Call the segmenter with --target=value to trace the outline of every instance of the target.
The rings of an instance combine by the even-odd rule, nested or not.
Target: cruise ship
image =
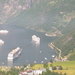
[[[22,51],[22,48],[21,50],[18,46],[15,50],[14,48],[11,52],[10,51],[7,58],[8,60],[12,60],[20,55]]]
[[[4,44],[4,41],[0,39],[0,45]]]
[[[5,34],[9,32],[6,30],[0,30],[1,35],[2,34]]]
[[[40,43],[40,38],[35,35],[32,36],[32,41],[37,42],[35,43]]]

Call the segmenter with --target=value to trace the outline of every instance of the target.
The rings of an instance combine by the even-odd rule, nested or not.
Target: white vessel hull
[[[5,34],[9,32],[6,30],[0,30],[1,35],[2,34]]]
[[[4,44],[4,41],[0,39],[0,45]]]

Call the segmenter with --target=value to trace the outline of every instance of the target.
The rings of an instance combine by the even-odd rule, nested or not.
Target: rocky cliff
[[[41,1],[37,0],[38,1],[32,0],[2,0],[4,1],[0,0],[0,24],[6,23],[4,22],[10,17],[16,17],[19,13],[32,7],[33,5],[34,7],[34,2],[36,4],[37,2],[37,4]]]

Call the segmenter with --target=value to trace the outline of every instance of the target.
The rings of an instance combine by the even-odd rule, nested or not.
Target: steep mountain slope
[[[63,34],[68,33],[74,30],[75,30],[75,18],[71,19],[71,20],[68,24],[62,31]]]
[[[54,45],[61,50],[61,55],[64,56],[68,55],[69,54],[74,54],[75,55],[75,30],[69,33],[64,35],[64,36],[57,39],[53,42]],[[73,59],[72,57],[71,59]],[[74,59],[75,61],[75,58]],[[74,57],[75,57],[75,56],[74,56]]]
[[[65,0],[40,0],[42,1],[38,3],[34,2],[35,3],[31,5],[33,6],[29,9],[23,11],[17,16],[9,18],[6,22],[6,23],[11,24],[19,25],[24,27],[31,28],[38,31],[44,32],[51,35],[51,34],[54,35],[52,34],[57,34],[61,35],[61,32],[63,32],[63,29],[66,28],[67,28],[68,24],[71,20],[71,19],[75,17],[75,12],[74,14],[75,10],[75,6],[74,4],[75,0],[69,0],[71,1]]]
[[[24,10],[31,8],[32,5],[32,2],[33,2],[33,5],[35,3],[36,4],[36,1],[34,0],[33,1],[32,0],[0,0],[0,24],[2,24],[5,23],[8,18],[12,17],[15,18],[16,16],[19,15],[20,12],[22,12]],[[32,1],[32,2],[31,2]]]
[[[75,1],[73,0],[67,1],[69,0],[35,0],[37,1],[33,0],[0,0],[1,5],[0,6],[1,10],[0,8],[0,24],[4,23],[12,25],[10,24],[15,25],[13,24],[18,25],[29,28],[31,28],[38,31],[44,32],[52,36],[54,36],[54,34],[58,36],[58,35],[62,35],[62,31],[64,34],[63,29],[68,27],[70,25],[68,24],[71,20],[71,19],[75,17],[75,7],[74,3]]]

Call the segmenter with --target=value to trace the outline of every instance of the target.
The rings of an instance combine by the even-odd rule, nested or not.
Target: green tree
[[[51,58],[50,62],[53,63],[53,60]]]
[[[44,68],[47,68],[48,66],[48,64],[46,63],[44,63]]]
[[[50,68],[51,67],[54,65],[50,64]]]
[[[18,75],[18,71],[20,70],[13,68],[11,68],[11,70],[7,72],[7,75]]]
[[[66,73],[63,74],[66,75]]]
[[[61,67],[60,65],[59,70],[63,70],[62,65]]]
[[[27,65],[23,65],[25,69],[26,66]]]
[[[47,67],[46,72],[43,72],[43,75],[51,75],[51,72]]]
[[[57,70],[56,69],[55,65],[54,67],[52,67],[53,70]]]

